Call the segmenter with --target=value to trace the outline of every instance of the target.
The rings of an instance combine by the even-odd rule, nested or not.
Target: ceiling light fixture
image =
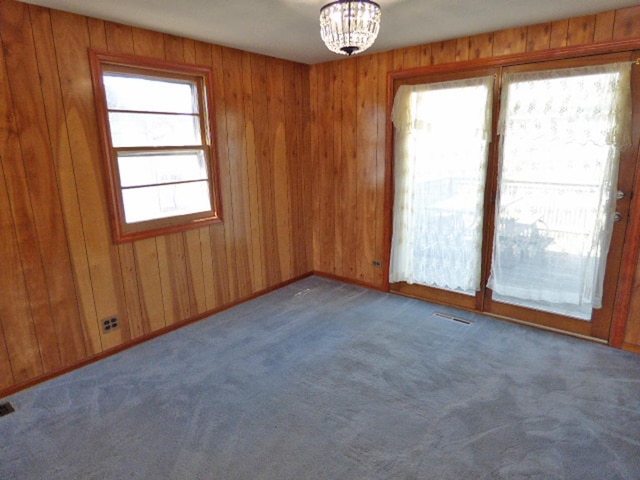
[[[325,5],[320,11],[320,18],[321,36],[328,49],[339,54],[350,55],[363,52],[373,44],[378,34],[381,16],[381,10],[378,4],[369,0],[339,0]]]

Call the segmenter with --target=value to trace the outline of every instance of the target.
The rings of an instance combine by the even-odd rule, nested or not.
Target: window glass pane
[[[178,146],[201,145],[199,122],[199,117],[190,115],[138,114],[110,112],[109,117],[113,147],[157,146]]]
[[[122,189],[125,214],[125,222],[129,224],[144,221],[202,212],[211,211],[211,204],[208,185],[206,181],[176,184],[158,186]]]
[[[474,295],[480,285],[484,190],[491,122],[491,109],[493,76],[480,78],[413,86],[404,86],[399,89],[394,106],[394,123],[397,128],[395,162],[395,192],[393,237],[390,276],[391,281],[413,283]]]
[[[194,83],[176,80],[156,79],[112,73],[106,73],[103,77],[107,100],[107,106],[109,110],[130,110],[151,112],[180,113],[198,113],[197,90]]]
[[[590,321],[593,308],[600,308],[607,253],[612,231],[612,222],[620,147],[614,139],[623,137],[618,113],[627,102],[623,92],[619,64],[565,70],[519,74],[505,77],[502,119],[503,129],[500,181],[492,270],[489,282],[495,300],[565,315]]]
[[[208,176],[204,152],[200,150],[189,151],[158,153],[118,152],[118,161],[121,187],[131,187],[165,183],[172,183],[199,180],[207,180]]]

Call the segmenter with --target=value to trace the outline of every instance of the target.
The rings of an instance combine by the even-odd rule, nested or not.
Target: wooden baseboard
[[[388,290],[383,286],[377,285],[367,282],[362,281],[325,272],[317,271],[313,271],[313,275],[339,281],[343,283],[352,284],[358,286],[383,292],[388,294]]]
[[[637,345],[624,342],[622,345],[622,349],[633,353],[640,354],[640,345]]]
[[[262,290],[224,305],[181,321],[145,335],[126,342],[122,344],[86,358],[55,371],[44,374],[0,391],[0,399],[70,372],[111,356],[132,347],[148,341],[178,329],[206,318],[210,316],[251,300],[313,275],[313,272],[308,272]]]

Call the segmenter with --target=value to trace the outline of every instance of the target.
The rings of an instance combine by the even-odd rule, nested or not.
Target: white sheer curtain
[[[395,193],[390,276],[390,282],[416,283],[471,294],[480,287],[483,200],[488,148],[491,136],[491,112],[494,76],[478,78],[412,86],[400,86],[394,100],[393,121],[396,129],[395,142]]]
[[[593,308],[601,307],[606,258],[611,238],[620,150],[630,143],[631,98],[630,89],[630,62],[561,70],[504,75],[499,128],[502,140],[493,260],[488,286],[492,289],[494,299],[589,320]]]

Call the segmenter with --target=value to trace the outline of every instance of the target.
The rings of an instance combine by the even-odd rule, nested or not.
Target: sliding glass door
[[[402,282],[441,289],[472,298],[458,298],[461,303],[476,303],[473,299],[481,283],[481,251],[483,232],[484,197],[488,155],[492,127],[491,116],[495,75],[488,75],[479,77],[411,86],[401,86],[397,93],[393,117],[400,134],[396,143],[396,158],[403,159],[396,164],[395,186],[396,196],[394,220],[394,241],[392,245],[390,278],[392,282]],[[464,142],[458,141],[460,137],[466,138]]]
[[[483,75],[457,80],[400,86],[396,94],[394,106],[395,143],[394,164],[395,192],[390,272],[391,291],[505,316],[599,338],[607,338],[615,289],[606,286],[605,277],[618,272],[626,219],[625,204],[635,166],[634,157],[626,151],[631,144],[631,62],[625,61],[574,68],[571,61],[560,64],[506,69],[498,75]],[[500,111],[492,95],[500,82]]]

